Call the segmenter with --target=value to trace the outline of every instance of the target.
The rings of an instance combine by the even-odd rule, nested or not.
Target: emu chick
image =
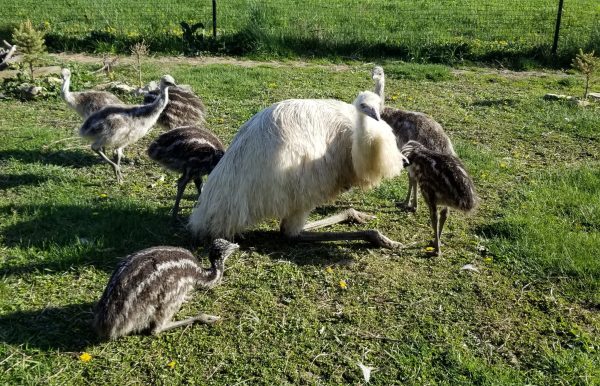
[[[372,72],[372,78],[375,83],[375,93],[379,95],[381,99],[381,118],[392,127],[397,143],[399,150],[408,142],[412,140],[420,143],[428,149],[445,154],[456,155],[452,143],[441,125],[431,117],[423,113],[405,110],[389,107],[384,107],[384,103],[385,75],[382,67],[376,65]],[[409,211],[416,211],[418,203],[417,196],[417,182],[411,177],[409,172],[409,185],[407,195],[403,203],[399,204]]]
[[[210,288],[219,282],[223,274],[225,261],[231,253],[238,249],[238,245],[217,238],[211,246],[209,254],[211,269],[203,269],[190,251],[182,248],[163,246],[148,248],[128,256],[119,263],[95,309],[93,325],[99,336],[105,339],[113,339],[133,333],[148,331],[153,334],[197,322],[214,323],[219,317],[203,314],[176,322],[171,320],[194,287],[198,286]]]
[[[436,254],[440,254],[440,239],[443,227],[447,219],[449,207],[465,212],[471,212],[476,206],[478,201],[473,182],[459,158],[453,155],[445,154],[428,149],[416,141],[410,141],[402,147],[401,153],[408,159],[409,165],[408,171],[410,178],[414,179],[420,187],[422,195],[430,210],[431,225],[434,232],[434,240],[433,245]],[[438,206],[442,207],[438,216]]]
[[[148,156],[166,168],[182,174],[177,183],[177,196],[172,212],[173,217],[177,216],[181,198],[188,183],[193,180],[200,195],[202,184],[202,177],[212,171],[224,154],[225,148],[219,139],[209,131],[197,126],[187,126],[174,129],[161,134],[156,140],[151,143],[148,149]]]
[[[181,87],[171,87],[169,90],[169,102],[159,117],[157,123],[165,129],[170,130],[183,126],[192,125],[198,125],[201,127],[205,127],[205,115],[206,109],[201,99],[191,91]],[[151,104],[159,95],[159,91],[155,90],[147,93],[144,98],[144,104]]]

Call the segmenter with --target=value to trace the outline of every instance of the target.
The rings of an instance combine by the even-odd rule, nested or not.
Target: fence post
[[[212,0],[212,7],[213,25],[213,38],[217,39],[216,38],[217,34],[217,19],[216,4],[216,0]]]
[[[551,55],[556,55],[557,51],[559,35],[561,21],[563,5],[563,0],[559,0],[559,3],[557,15],[555,30],[553,44],[551,51]]]

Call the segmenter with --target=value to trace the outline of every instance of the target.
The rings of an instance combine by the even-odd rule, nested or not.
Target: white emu
[[[61,96],[68,106],[77,112],[84,119],[108,105],[119,105],[123,103],[121,100],[111,93],[103,91],[94,91],[72,92],[70,90],[71,71],[64,67],[61,72],[63,81],[61,91]]]
[[[207,179],[199,201],[190,218],[189,228],[196,237],[229,238],[266,218],[281,218],[280,230],[287,237],[302,241],[365,240],[382,247],[392,248],[400,245],[374,230],[351,232],[335,232],[313,233],[307,231],[347,220],[363,222],[371,217],[351,209],[335,216],[305,225],[308,216],[315,207],[332,199],[354,186],[368,188],[378,185],[383,178],[394,177],[402,171],[404,158],[397,147],[392,129],[380,119],[379,110],[380,99],[376,94],[366,91],[359,94],[353,105],[335,100],[288,100],[277,103],[259,112],[243,125],[223,157]]]
[[[99,154],[113,169],[118,183],[121,183],[123,179],[120,168],[120,163],[125,147],[136,142],[148,133],[153,126],[164,109],[168,102],[168,87],[175,84],[173,78],[169,75],[164,75],[161,84],[161,95],[152,104],[131,106],[121,105],[109,105],[89,116],[79,130],[79,134],[90,141],[92,150]],[[111,147],[115,149],[116,157],[116,164],[105,155],[105,147]]]
[[[451,141],[440,124],[432,118],[423,113],[403,110],[384,106],[385,95],[384,97],[385,79],[383,67],[377,66],[372,71],[372,78],[375,83],[375,92],[381,99],[380,107],[381,111],[381,118],[392,127],[395,135],[398,147],[401,148],[407,143],[412,140],[420,143],[426,148],[440,153],[455,156],[456,154]],[[408,192],[404,202],[398,204],[409,211],[417,211],[417,191],[418,185],[416,180],[409,171],[409,183]]]

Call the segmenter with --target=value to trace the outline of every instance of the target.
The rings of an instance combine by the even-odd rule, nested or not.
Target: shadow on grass
[[[46,175],[40,175],[28,173],[22,174],[0,174],[0,189],[9,189],[21,186],[35,186],[43,183],[52,178]]]
[[[235,240],[243,251],[251,251],[268,256],[274,260],[290,261],[298,265],[320,265],[325,266],[349,261],[354,259],[351,252],[359,252],[371,247],[368,243],[359,241],[321,242],[299,242],[288,239],[277,231],[260,231],[256,230],[247,232]],[[344,248],[340,248],[340,243],[344,243]]]
[[[89,205],[55,205],[48,203],[41,205],[7,205],[0,208],[0,215],[9,218],[17,216],[21,221],[7,224],[3,230],[3,243],[8,247],[21,249],[27,254],[35,254],[35,259],[11,263],[10,258],[0,271],[0,276],[25,274],[33,272],[63,271],[75,266],[92,265],[111,273],[118,258],[148,247],[160,245],[169,245],[187,248],[201,255],[207,252],[207,243],[197,244],[182,224],[173,222],[167,210],[155,210],[140,206],[130,201],[107,198],[99,198]],[[352,255],[373,247],[364,241],[330,242],[298,242],[287,239],[277,231],[258,231],[248,231],[235,239],[244,250],[255,251],[273,258],[292,261],[300,265],[327,265],[352,259]],[[325,206],[316,211],[320,217],[325,217],[344,209],[336,206]],[[337,230],[350,231],[356,228],[352,224],[338,225]]]
[[[113,269],[117,258],[151,246],[162,245],[175,245],[189,248],[190,237],[185,230],[171,225],[170,216],[127,202],[118,201],[112,202],[100,198],[94,204],[86,206],[45,204],[41,205],[8,206],[0,207],[0,216],[12,217],[16,214],[25,220],[4,227],[4,245],[25,250],[30,248],[37,257],[29,263],[10,266],[10,259],[0,271],[0,275],[13,275],[44,270],[57,271],[68,269],[73,266],[93,264],[109,272]],[[42,249],[43,254],[36,253]],[[107,253],[112,257],[107,259]]]
[[[91,326],[93,303],[83,303],[59,307],[52,307],[34,311],[20,311],[0,316],[0,340],[10,345],[19,346],[23,345],[44,350],[79,351],[92,344],[100,343]]]
[[[14,159],[24,163],[40,163],[66,167],[78,168],[89,167],[102,162],[103,161],[90,150],[58,150],[54,151],[46,150],[24,150],[12,149],[0,151],[0,159]]]

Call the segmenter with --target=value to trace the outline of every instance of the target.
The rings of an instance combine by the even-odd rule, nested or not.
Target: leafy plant
[[[131,53],[134,57],[135,60],[134,67],[138,74],[139,87],[143,87],[142,76],[142,59],[149,55],[149,49],[147,45],[143,39],[142,41],[135,44],[131,49]]]
[[[585,54],[581,48],[579,52],[573,60],[572,63],[572,67],[579,72],[583,74],[585,78],[585,82],[583,99],[587,99],[589,88],[589,83],[592,76],[598,69],[600,66],[600,60],[594,56],[594,51]]]
[[[34,80],[34,66],[42,57],[46,50],[44,43],[44,33],[35,29],[30,20],[26,20],[19,25],[13,32],[13,36],[12,36],[14,43],[18,46],[20,51],[24,54],[23,60],[28,66],[30,71],[31,79]]]
[[[182,38],[185,48],[188,53],[192,53],[200,49],[204,41],[204,24],[200,22],[191,25],[184,21],[181,21],[180,25],[182,32]],[[200,30],[199,34],[195,33]]]

